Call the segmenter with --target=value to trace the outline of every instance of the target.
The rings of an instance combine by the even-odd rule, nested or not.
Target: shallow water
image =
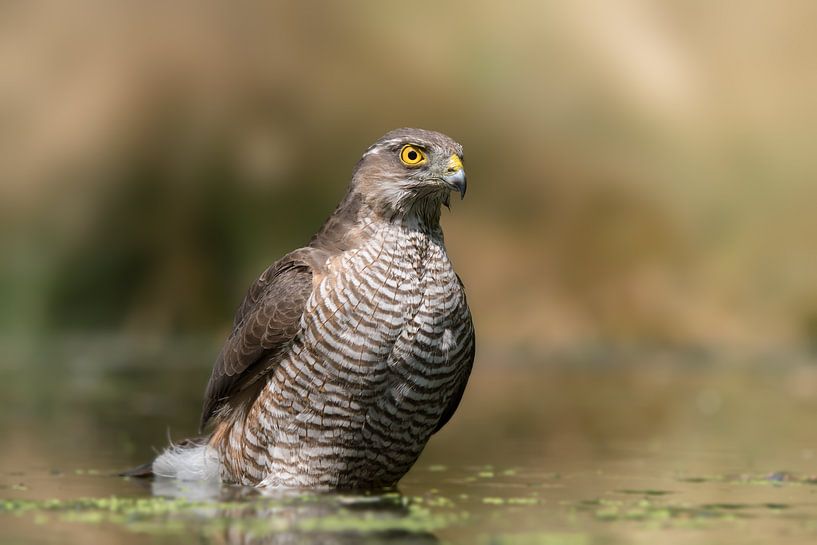
[[[401,482],[398,491],[376,494],[259,493],[253,490],[167,481],[125,480],[112,475],[117,470],[144,461],[171,436],[177,440],[194,432],[201,394],[216,347],[212,341],[190,339],[170,345],[145,339],[75,338],[51,342],[6,342],[0,366],[0,438],[0,541],[18,543],[378,543],[577,544],[602,543],[810,543],[817,537],[817,441],[811,421],[817,412],[817,363],[805,354],[726,354],[713,351],[615,350],[584,347],[564,354],[534,355],[520,351],[483,349],[463,405],[451,424],[433,439],[416,466]]]

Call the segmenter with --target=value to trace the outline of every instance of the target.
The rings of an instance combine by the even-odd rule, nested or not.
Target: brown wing
[[[267,269],[251,287],[236,314],[233,328],[216,361],[205,393],[201,421],[202,429],[231,396],[254,382],[278,362],[300,329],[300,319],[311,291],[315,258],[313,249],[307,248],[292,252]]]

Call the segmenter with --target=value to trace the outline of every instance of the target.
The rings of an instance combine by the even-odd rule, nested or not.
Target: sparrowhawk
[[[446,425],[460,402],[475,358],[474,329],[463,286],[445,249],[440,221],[441,205],[448,206],[451,190],[466,195],[462,146],[441,133],[405,127],[388,133],[366,150],[354,169],[345,197],[306,246],[289,253],[270,266],[251,287],[236,313],[233,327],[215,363],[205,394],[201,425],[211,431],[204,437],[169,447],[144,469],[156,475],[186,479],[217,478],[225,482],[264,487],[365,488],[392,486],[412,467],[431,435]]]

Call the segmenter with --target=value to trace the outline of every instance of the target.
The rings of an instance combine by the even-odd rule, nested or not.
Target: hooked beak
[[[441,178],[450,188],[459,192],[462,200],[464,198],[467,188],[467,182],[465,172],[460,158],[456,154],[451,156],[446,170],[446,174]]]

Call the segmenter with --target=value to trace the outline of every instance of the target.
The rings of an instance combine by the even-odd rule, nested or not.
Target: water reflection
[[[248,488],[223,486],[214,482],[183,482],[171,479],[158,478],[149,483],[151,491],[155,497],[176,499],[202,503],[200,507],[184,510],[182,516],[191,529],[196,529],[209,543],[242,544],[356,544],[365,543],[416,544],[429,545],[439,543],[439,539],[428,529],[433,522],[425,511],[412,505],[405,496],[396,491],[378,494],[358,493],[321,493],[290,491],[260,491]]]
[[[169,441],[191,436],[198,416],[202,382],[209,371],[207,357],[217,349],[198,342],[174,348],[127,342],[61,344],[53,340],[32,350],[7,353],[0,359],[0,397],[11,409],[0,413],[0,531],[3,543],[40,543],[57,534],[61,543],[348,543],[597,543],[688,543],[690,528],[707,532],[708,542],[734,542],[735,524],[765,543],[786,534],[788,545],[815,543],[814,415],[817,410],[817,366],[812,358],[790,356],[750,360],[740,369],[729,357],[686,352],[675,355],[588,353],[495,366],[485,365],[476,370],[461,412],[447,429],[433,438],[417,466],[400,482],[403,494],[262,494],[255,490],[204,483],[122,480],[112,474],[143,462]]]

